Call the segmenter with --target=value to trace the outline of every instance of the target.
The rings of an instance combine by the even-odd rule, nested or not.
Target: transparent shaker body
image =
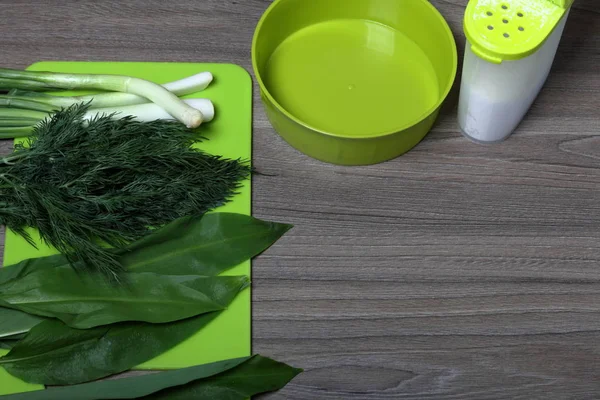
[[[459,124],[463,133],[475,142],[492,143],[504,140],[515,130],[535,100],[546,80],[551,69],[568,15],[568,11],[543,45],[537,52],[525,58],[514,61],[504,61],[500,64],[491,63],[477,56],[471,49],[471,45],[467,40],[463,70],[459,104]]]

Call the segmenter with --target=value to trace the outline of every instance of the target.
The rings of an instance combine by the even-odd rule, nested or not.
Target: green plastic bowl
[[[422,140],[432,127],[455,79],[457,67],[457,49],[452,33],[442,15],[426,0],[275,0],[258,23],[252,44],[252,63],[268,118],[275,129],[291,146],[316,159],[340,165],[361,165],[379,163],[396,157],[410,150]]]

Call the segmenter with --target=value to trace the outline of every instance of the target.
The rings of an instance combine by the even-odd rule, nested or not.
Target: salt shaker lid
[[[473,52],[487,61],[498,64],[506,60],[518,60],[526,57],[536,52],[544,43],[572,5],[574,0],[470,0],[465,13],[464,30]]]

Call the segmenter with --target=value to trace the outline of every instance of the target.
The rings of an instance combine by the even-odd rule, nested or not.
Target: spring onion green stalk
[[[41,120],[48,116],[48,113],[44,112],[30,110],[26,110],[13,108],[0,108],[0,127],[3,120],[7,120],[32,119],[35,121]]]
[[[6,135],[11,133],[9,132],[14,132],[11,137],[15,137],[16,133],[23,133],[23,131],[17,128],[32,126],[34,125],[48,116],[48,113],[39,111],[8,108],[0,108],[0,128],[4,128],[0,132],[0,138],[6,138]]]
[[[76,103],[86,103],[90,102],[90,108],[99,108],[123,106],[148,103],[147,99],[133,94],[115,92],[81,96],[56,96],[44,93],[17,90],[10,93],[14,99],[31,100],[49,105],[58,109],[62,107],[66,108]],[[202,72],[197,74],[175,81],[161,85],[166,89],[178,96],[183,96],[201,91],[207,88],[213,79],[213,75],[209,72]]]
[[[168,120],[173,120],[173,117],[156,104],[150,103],[142,104],[127,106],[91,109],[85,114],[84,119],[88,120],[102,114],[109,115],[114,115],[114,118],[121,118],[130,115],[136,117],[133,119],[142,122],[149,122],[157,119]],[[183,102],[198,110],[203,114],[204,122],[210,122],[214,117],[215,112],[213,103],[207,99],[187,99]]]
[[[0,77],[0,91],[6,91],[11,89],[17,87],[23,90],[41,91],[46,90],[50,90],[54,87],[41,82],[37,82],[28,80],[20,79],[7,79]]]
[[[13,119],[9,118],[7,119],[0,119],[0,127],[21,127],[30,126],[34,125],[40,121],[33,118],[23,118]]]
[[[118,75],[88,74],[73,74],[46,72],[25,71],[0,68],[0,90],[9,90],[14,88],[31,90],[38,82],[43,90],[47,90],[49,86],[56,89],[95,89],[136,94],[146,98],[158,105],[175,118],[190,128],[197,128],[204,120],[201,112],[187,105],[174,94],[158,84],[138,78]],[[11,84],[5,86],[7,82]]]
[[[33,99],[24,98],[19,96],[11,95],[0,95],[0,107],[6,107],[39,111],[48,113],[53,112],[59,110],[55,106],[37,101]]]
[[[9,127],[0,127],[0,139],[13,139],[17,137],[22,137],[29,136],[33,133],[34,125],[29,126]]]

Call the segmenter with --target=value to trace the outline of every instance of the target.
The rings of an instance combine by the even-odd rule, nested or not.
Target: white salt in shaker
[[[464,135],[477,142],[490,143],[502,141],[512,134],[523,118],[539,93],[549,74],[573,0],[471,0],[466,10],[464,26],[467,42],[465,54],[459,104],[459,124]]]

